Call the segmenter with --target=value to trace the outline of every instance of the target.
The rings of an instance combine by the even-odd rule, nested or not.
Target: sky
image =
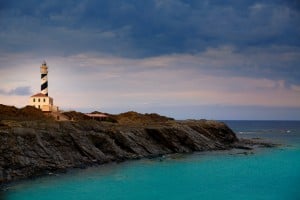
[[[112,113],[118,113],[132,110],[144,113],[157,113],[180,119],[201,119],[240,120],[300,120],[300,2],[296,0],[163,0],[52,0],[0,0],[0,103],[22,107],[28,104],[30,95],[40,92],[40,66],[45,59],[49,68],[49,96],[54,97],[54,103],[63,110],[75,110],[83,112],[90,112],[95,110]]]

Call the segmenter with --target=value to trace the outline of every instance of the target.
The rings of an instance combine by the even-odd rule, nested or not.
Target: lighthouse
[[[40,67],[41,79],[41,90],[40,92],[36,94],[31,96],[29,100],[29,105],[30,105],[42,110],[44,112],[58,112],[58,107],[53,104],[54,101],[52,97],[48,96],[48,67],[46,62],[44,61]]]
[[[41,66],[40,68],[41,76],[41,93],[47,96],[48,96],[48,68],[46,62],[44,61]]]

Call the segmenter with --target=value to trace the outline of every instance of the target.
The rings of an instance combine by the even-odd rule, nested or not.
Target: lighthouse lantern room
[[[48,67],[45,61],[44,61],[41,66],[40,68],[41,76],[41,92],[34,95],[30,97],[29,104],[30,105],[42,110],[42,111],[47,112],[56,112],[58,111],[58,107],[53,105],[53,97],[52,99],[49,95],[48,97]]]

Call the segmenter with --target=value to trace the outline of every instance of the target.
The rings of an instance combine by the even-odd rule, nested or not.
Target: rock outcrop
[[[0,183],[4,183],[15,180],[26,178],[75,167],[84,167],[90,165],[121,161],[129,159],[136,159],[146,157],[155,157],[166,154],[198,151],[219,150],[232,148],[234,143],[238,141],[234,133],[223,123],[212,121],[184,121],[180,122],[174,121],[166,121],[162,123],[134,124],[118,124],[88,120],[72,122],[71,121],[59,122],[46,120],[22,121],[2,120],[0,123]]]

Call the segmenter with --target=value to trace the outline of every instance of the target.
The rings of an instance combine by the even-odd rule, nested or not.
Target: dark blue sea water
[[[107,200],[126,199],[134,200],[141,199],[161,199],[184,200],[201,199],[260,200],[271,200],[300,199],[300,122],[290,121],[225,121],[240,137],[251,138],[262,138],[283,144],[280,148],[257,149],[251,154],[244,155],[242,150],[201,153],[197,153],[190,155],[176,155],[168,156],[162,161],[158,159],[145,159],[137,161],[130,161],[119,164],[111,164],[80,170],[75,170],[65,174],[55,175],[17,183],[10,186],[4,193],[5,199],[15,200],[24,199],[39,199],[43,200],[58,199],[74,200],[95,199]]]

